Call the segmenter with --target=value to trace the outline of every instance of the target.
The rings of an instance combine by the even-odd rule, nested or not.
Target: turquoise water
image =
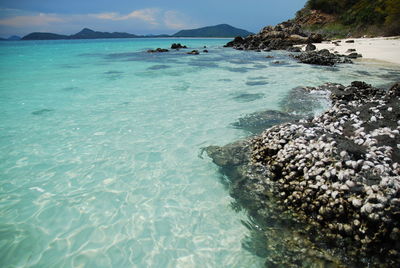
[[[249,134],[230,125],[243,115],[265,109],[279,109],[279,101],[295,86],[314,86],[329,81],[347,84],[354,80],[364,80],[377,86],[394,80],[398,73],[393,67],[364,62],[332,68],[301,65],[289,58],[285,52],[262,53],[235,51],[221,46],[228,40],[220,39],[139,39],[127,40],[8,42],[0,43],[0,267],[263,267],[263,259],[245,250],[241,244],[249,233],[244,224],[248,219],[244,212],[235,212],[231,207],[232,199],[221,180],[217,167],[207,157],[201,158],[201,148],[210,145],[222,145],[244,137]],[[205,44],[210,53],[194,56],[185,54],[181,51],[162,54],[150,54],[143,52],[149,48],[168,47],[174,42],[180,42],[192,48],[202,49]],[[242,94],[254,94],[255,98],[244,98]],[[275,59],[264,58],[270,54],[274,55]],[[284,64],[273,64],[277,59]]]

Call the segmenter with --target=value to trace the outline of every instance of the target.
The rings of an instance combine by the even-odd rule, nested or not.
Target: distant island
[[[236,28],[227,24],[219,24],[219,25],[204,27],[196,29],[186,30],[182,30],[174,34],[173,37],[238,37],[236,36],[246,37],[249,35],[254,34],[245,30]]]
[[[0,41],[16,41],[21,40],[21,37],[14,35],[11,36],[7,38],[0,38]]]
[[[188,30],[182,30],[172,35],[163,34],[161,35],[138,35],[122,32],[104,32],[96,31],[86,28],[75,34],[71,35],[64,35],[52,33],[40,32],[34,32],[25,36],[20,40],[53,40],[76,39],[98,39],[121,38],[143,38],[172,37],[233,37],[240,36],[245,37],[253,33],[244,30],[236,28],[227,24],[221,24],[219,25],[211,26]]]

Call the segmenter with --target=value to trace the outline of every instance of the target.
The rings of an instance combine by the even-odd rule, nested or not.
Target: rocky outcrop
[[[178,49],[176,50],[182,49],[186,49],[187,47],[186,45],[182,45],[179,43],[174,43],[171,45],[171,49]]]
[[[262,233],[269,233],[268,227],[263,227],[263,221],[268,226],[272,214],[274,218],[278,213],[271,213],[271,203],[276,205],[273,211],[289,212],[296,221],[306,224],[304,228],[305,232],[300,240],[311,242],[314,246],[305,246],[302,255],[296,262],[299,266],[305,265],[307,256],[316,254],[315,249],[321,243],[342,260],[345,265],[380,267],[397,267],[400,263],[400,111],[400,83],[395,84],[389,91],[380,90],[362,82],[353,82],[349,87],[336,84],[329,84],[316,88],[306,88],[310,91],[328,90],[333,106],[320,116],[293,123],[282,124],[266,130],[260,135],[254,138],[224,147],[210,147],[206,149],[211,158],[232,181],[231,194],[249,210],[252,217],[258,219],[257,223]],[[267,265],[285,265],[279,258],[267,259]]]
[[[263,29],[257,34],[248,36],[247,38],[237,37],[232,41],[224,45],[227,47],[232,47],[236,49],[243,50],[285,50],[292,47],[293,45],[313,43],[318,43],[322,42],[323,38],[320,34],[309,34],[302,30],[301,26],[292,21],[288,21],[277,25],[273,27],[272,26],[268,26]]]
[[[309,26],[316,25],[324,25],[335,21],[336,17],[333,15],[327,14],[322,12],[318,10],[311,10],[307,12],[302,12],[302,10],[301,9],[296,15],[295,21],[301,25]]]
[[[294,58],[298,60],[302,63],[319,65],[332,66],[336,64],[347,63],[352,63],[352,62],[349,57],[341,55],[337,55],[329,52],[329,50],[325,49],[318,51],[311,51],[305,52],[299,55],[293,55]]]

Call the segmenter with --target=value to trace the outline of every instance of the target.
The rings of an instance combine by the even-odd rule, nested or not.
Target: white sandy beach
[[[324,49],[328,49],[333,52],[336,51],[342,54],[348,55],[351,52],[346,52],[350,49],[356,49],[356,53],[362,54],[362,60],[374,60],[383,61],[395,64],[400,66],[400,36],[396,37],[388,37],[368,38],[348,39],[336,40],[332,40],[332,42],[324,42],[320,44],[315,44],[318,50]],[[354,43],[346,43],[347,40],[354,40]],[[336,41],[342,41],[337,44],[331,43]]]

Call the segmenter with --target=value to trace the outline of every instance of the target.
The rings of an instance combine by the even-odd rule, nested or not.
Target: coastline
[[[349,55],[348,49],[355,49],[355,52],[362,54],[361,60],[374,60],[393,64],[400,65],[400,36],[395,36],[393,37],[387,37],[365,38],[352,38],[336,40],[329,41],[325,41],[321,43],[314,43],[317,49],[318,50],[327,49],[333,52],[337,51],[340,55],[341,54]],[[345,41],[351,41],[352,39],[355,43],[348,43]]]
[[[266,258],[266,266],[298,264],[305,265],[318,262],[333,267],[356,267],[368,265],[383,267],[397,266],[400,262],[399,242],[400,228],[397,221],[400,205],[400,148],[398,143],[400,127],[400,83],[391,86],[390,90],[377,88],[365,83],[368,74],[349,85],[327,83],[316,88],[303,87],[306,92],[325,91],[333,105],[320,115],[290,122],[282,116],[283,122],[277,122],[272,126],[265,126],[262,133],[224,146],[210,146],[205,149],[208,155],[230,181],[230,192],[240,207],[246,209],[254,222],[255,241],[260,241],[267,248],[276,243],[288,252],[284,257],[271,254]],[[293,37],[279,39],[268,35],[275,34],[274,28],[266,27],[260,34],[244,39],[236,39],[226,45],[239,50],[271,51],[265,42],[274,50],[283,48],[291,52],[306,52],[298,55],[305,55],[318,61],[306,62],[300,58],[300,62],[315,65],[328,65],[335,69],[336,64],[350,63],[373,64],[400,69],[400,37],[361,38],[326,41],[319,43],[310,42],[295,44]],[[259,118],[255,115],[244,119],[241,125],[257,126],[257,119],[264,125],[269,118],[259,113]],[[278,28],[281,34],[295,30],[282,24]],[[286,239],[279,238],[279,227],[290,233]],[[332,59],[334,64],[324,64],[326,59]],[[309,43],[314,43],[313,53],[309,49]]]

